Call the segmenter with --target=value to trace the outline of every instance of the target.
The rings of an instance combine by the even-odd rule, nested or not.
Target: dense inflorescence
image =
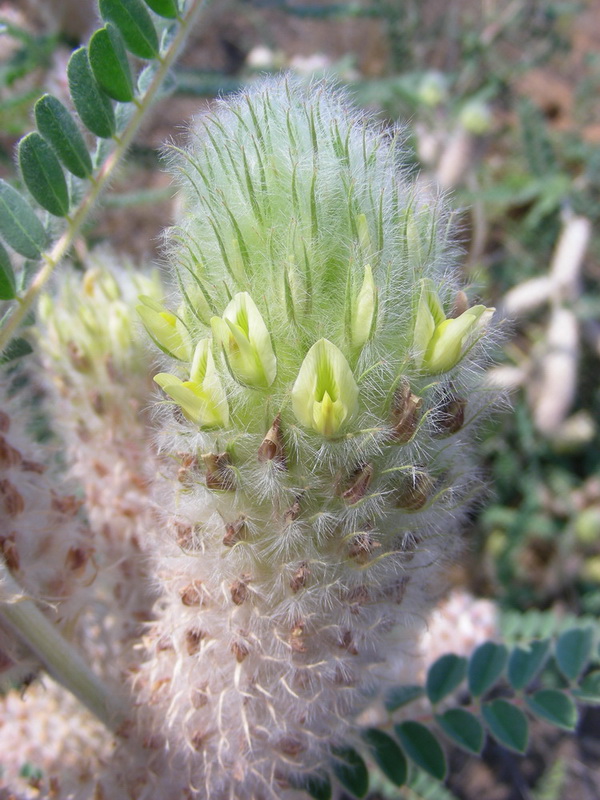
[[[109,254],[98,254],[90,258],[84,279],[69,278],[57,297],[44,296],[41,308],[43,319],[40,340],[45,380],[54,428],[64,444],[70,478],[80,487],[90,530],[94,572],[90,579],[91,602],[80,613],[82,626],[95,627],[98,651],[94,655],[95,666],[122,682],[140,658],[140,639],[151,616],[157,588],[150,574],[148,550],[152,540],[151,533],[158,520],[151,487],[160,472],[147,415],[151,397],[148,373],[151,364],[132,309],[140,291],[161,301],[163,292],[158,279],[115,267],[115,258]]]
[[[28,417],[32,415],[31,402],[24,399],[29,386],[17,388],[19,382],[5,371],[0,374],[0,557],[3,565],[16,581],[16,589],[9,589],[0,577],[0,596],[4,601],[17,602],[23,597],[34,598],[47,615],[69,637],[72,633],[74,624],[81,610],[82,599],[94,572],[90,559],[92,554],[91,532],[80,512],[81,502],[73,492],[75,484],[65,485],[57,475],[56,466],[41,446],[35,442],[27,425]],[[39,666],[36,659],[25,649],[4,620],[0,624],[0,692],[36,676]]]
[[[389,664],[413,658],[420,629],[443,587],[443,572],[462,549],[462,524],[479,487],[472,446],[474,423],[490,403],[479,378],[491,309],[469,303],[458,283],[448,217],[441,203],[420,196],[403,174],[401,134],[370,124],[326,83],[303,87],[284,79],[268,81],[219,105],[195,123],[188,149],[172,151],[183,194],[180,224],[169,233],[169,254],[180,290],[172,310],[144,296],[138,310],[151,337],[166,355],[164,371],[154,377],[164,393],[157,415],[160,445],[174,465],[173,494],[161,500],[171,514],[155,554],[163,592],[148,642],[149,656],[137,679],[142,701],[160,710],[172,750],[187,754],[187,782],[198,797],[259,799],[284,796],[309,773],[327,768],[333,747],[353,741],[352,717],[390,679]]]

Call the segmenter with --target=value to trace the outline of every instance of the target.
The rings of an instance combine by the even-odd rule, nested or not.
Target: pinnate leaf
[[[576,706],[572,699],[564,692],[556,689],[543,689],[536,692],[531,696],[527,698],[527,704],[530,710],[536,715],[549,721],[558,727],[568,730],[574,730],[577,724],[578,715]]]
[[[592,627],[586,628],[572,628],[561,634],[556,643],[555,650],[556,661],[561,672],[570,681],[574,681],[581,673],[587,664],[591,656],[593,645],[594,632]]]
[[[479,754],[483,747],[485,736],[483,726],[475,715],[465,709],[459,708],[455,708],[447,710],[443,715],[436,716],[436,720],[445,734],[456,744],[460,747],[474,754]]]
[[[524,646],[516,646],[511,652],[508,664],[508,679],[512,687],[518,691],[524,689],[536,676],[544,664],[550,649],[550,640],[535,640]]]
[[[501,699],[497,699],[482,706],[482,713],[489,730],[500,743],[509,749],[524,754],[527,748],[529,735],[529,727],[527,718],[523,711],[508,701]]]
[[[16,282],[14,272],[11,263],[9,255],[0,242],[0,300],[8,300],[13,299],[16,295]]]
[[[46,141],[50,143],[58,157],[67,169],[75,176],[83,179],[88,177],[92,172],[92,162],[83,138],[74,120],[65,106],[56,97],[46,94],[37,101],[34,111],[37,128]]]
[[[107,139],[112,137],[116,130],[115,116],[111,101],[101,90],[94,76],[90,65],[87,48],[81,47],[72,54],[67,66],[67,74],[71,96],[76,109],[82,121],[87,128],[98,137]]]
[[[408,721],[395,726],[394,730],[405,752],[416,765],[438,780],[443,780],[446,775],[447,768],[445,754],[435,735],[423,724],[413,721]]]
[[[454,654],[446,654],[435,661],[428,671],[426,683],[426,689],[429,699],[432,704],[438,703],[457,688],[466,676],[467,670],[467,659]]]
[[[478,697],[484,694],[495,684],[502,674],[506,665],[508,654],[507,648],[503,645],[488,641],[479,646],[472,655],[468,667],[468,676],[469,690],[474,697]]]
[[[154,59],[158,54],[159,49],[157,33],[151,17],[142,0],[100,0],[99,5],[101,14],[103,19],[111,22],[119,29],[128,50],[135,55],[144,59]]]
[[[105,27],[98,30],[94,33],[89,43],[89,59],[94,76],[100,87],[109,97],[120,102],[130,102],[134,96],[132,75],[122,37],[117,28],[108,22]]]
[[[47,237],[43,226],[28,203],[16,190],[3,180],[0,180],[0,232],[10,247],[20,254],[31,259],[38,259],[46,245]]]
[[[333,749],[334,758],[331,763],[332,770],[343,787],[356,797],[361,798],[367,794],[369,783],[369,777],[367,768],[362,758],[353,748],[347,747]]]
[[[53,150],[38,132],[34,131],[25,136],[19,143],[18,152],[18,159],[23,179],[31,194],[40,205],[55,216],[62,217],[67,215],[69,208],[69,198],[67,185],[62,168]]]
[[[362,732],[362,736],[366,743],[370,746],[371,752],[376,763],[387,778],[392,781],[395,785],[400,786],[406,782],[408,773],[408,766],[406,758],[403,752],[394,739],[384,732],[377,729],[371,728]]]

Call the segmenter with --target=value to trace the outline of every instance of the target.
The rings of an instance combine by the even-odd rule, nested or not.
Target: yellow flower
[[[229,420],[229,408],[224,388],[217,372],[211,350],[210,339],[203,339],[196,346],[190,374],[190,380],[184,381],[168,373],[159,373],[153,379],[181,408],[186,417],[201,427],[227,427]]]
[[[495,309],[479,305],[474,306],[455,318],[446,318],[434,288],[430,281],[423,281],[416,317],[413,342],[413,351],[415,360],[424,373],[437,374],[448,371],[458,363],[477,332],[488,323]]]
[[[148,333],[158,347],[169,355],[183,361],[187,361],[191,358],[192,344],[190,336],[186,328],[174,314],[168,311],[155,300],[147,295],[140,295],[138,299],[142,302],[136,308]]]
[[[233,377],[241,383],[254,388],[266,388],[273,383],[277,370],[277,364],[271,341],[271,338],[261,314],[249,293],[243,292],[235,295],[226,308],[222,318],[214,316],[210,321],[215,338],[222,346]]]
[[[311,347],[302,364],[292,391],[292,405],[295,415],[302,424],[326,437],[334,436],[340,428],[356,411],[358,404],[358,388],[351,370],[345,357],[335,345],[326,339],[321,339]]]

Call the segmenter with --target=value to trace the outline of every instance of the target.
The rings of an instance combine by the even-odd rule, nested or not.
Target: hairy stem
[[[114,732],[124,723],[127,705],[120,691],[106,686],[91,670],[79,653],[60,633],[54,624],[45,617],[33,602],[24,595],[21,588],[10,574],[4,562],[0,558],[0,617],[41,662],[51,676],[76,697],[105,725]]]
[[[137,132],[154,100],[170,68],[174,62],[187,36],[206,0],[191,0],[186,12],[179,18],[179,30],[164,54],[161,55],[158,68],[145,94],[139,99],[133,114],[122,132],[114,149],[104,162],[89,189],[72,215],[66,229],[50,250],[41,256],[45,263],[34,278],[20,302],[0,332],[0,352],[4,349],[23,320],[59,263],[63,260],[83,226],[102,191],[106,187]]]

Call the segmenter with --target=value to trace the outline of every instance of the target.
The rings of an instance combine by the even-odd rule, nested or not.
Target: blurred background
[[[468,647],[491,632],[508,640],[551,633],[576,617],[600,626],[600,236],[600,0],[360,0],[341,2],[278,0],[216,0],[209,4],[178,65],[173,93],[161,100],[77,246],[76,259],[102,242],[142,263],[160,259],[162,229],[173,221],[173,189],[160,161],[163,142],[184,139],[186,122],[219,95],[231,92],[265,74],[285,70],[307,77],[332,76],[384,124],[401,123],[405,133],[408,171],[432,191],[447,191],[455,213],[455,233],[462,247],[462,268],[471,296],[499,308],[505,337],[489,377],[507,396],[506,411],[482,428],[480,449],[490,493],[473,516],[467,560],[452,577],[455,591],[431,628],[429,646],[436,653]],[[0,176],[15,180],[14,145],[30,129],[33,104],[45,90],[67,100],[66,65],[71,52],[98,24],[93,0],[6,0],[0,3]],[[600,715],[587,710],[575,739],[537,723],[532,752],[524,759],[489,745],[481,762],[453,753],[449,794],[429,794],[430,798],[475,800],[596,800],[600,795]],[[392,792],[381,786],[381,797],[417,797]]]

